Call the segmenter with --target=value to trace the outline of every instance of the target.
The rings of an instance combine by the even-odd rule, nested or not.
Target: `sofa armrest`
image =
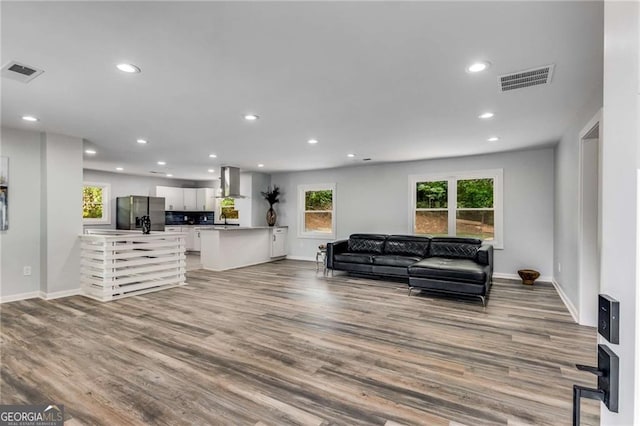
[[[476,262],[485,265],[489,265],[493,271],[493,245],[489,244],[483,244],[478,250],[476,256]]]
[[[348,240],[338,240],[338,241],[327,243],[326,248],[327,249],[326,256],[326,265],[328,269],[333,269],[333,259],[334,255],[346,252],[348,248]]]

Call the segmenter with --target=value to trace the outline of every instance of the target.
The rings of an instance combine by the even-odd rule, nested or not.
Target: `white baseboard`
[[[59,298],[74,296],[83,294],[83,292],[81,288],[76,288],[78,289],[65,290],[51,293],[47,293],[41,292],[41,296],[40,297],[46,300],[51,300]]]
[[[286,259],[290,260],[294,260],[307,261],[314,262],[316,261],[315,257],[297,256],[288,255],[287,254]]]
[[[7,296],[0,298],[0,303],[5,303],[36,298],[40,298],[46,300],[51,300],[59,298],[80,295],[84,294],[83,293],[81,288],[74,289],[61,291],[50,293],[46,293],[42,291],[37,291],[18,294]]]
[[[567,308],[573,319],[579,325],[579,319],[578,312],[576,308],[557,281],[554,279],[552,279],[552,283],[560,297],[563,302]]]
[[[521,281],[520,275],[516,274],[507,273],[493,272],[493,277],[497,278],[506,279],[510,279],[514,280]],[[536,281],[551,283],[553,282],[553,277],[547,276],[540,276]]]
[[[12,295],[6,296],[0,298],[0,303],[5,303],[36,298],[40,298],[41,296],[41,292],[39,291],[32,291],[34,292],[29,292]]]

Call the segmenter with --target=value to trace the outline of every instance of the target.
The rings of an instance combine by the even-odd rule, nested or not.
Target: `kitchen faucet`
[[[221,212],[220,217],[221,219],[224,218],[224,224],[226,227],[227,223],[227,218],[224,212]]]

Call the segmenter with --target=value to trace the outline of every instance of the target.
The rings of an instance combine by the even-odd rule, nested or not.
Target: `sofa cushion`
[[[355,263],[372,264],[373,262],[373,256],[368,254],[360,253],[344,253],[340,254],[334,254],[334,261],[339,262],[351,263]]]
[[[415,277],[463,281],[470,282],[485,283],[487,276],[487,271],[489,267],[481,265],[470,259],[461,259],[437,257],[431,257],[422,260],[410,266],[408,271],[410,276]]]
[[[478,239],[468,238],[444,237],[434,237],[431,242],[429,256],[466,259],[475,259],[478,250],[482,242]]]
[[[403,256],[416,256],[423,258],[427,256],[431,239],[430,237],[409,236],[399,235],[392,235],[387,238],[384,247],[384,254]]]
[[[407,256],[385,255],[377,255],[373,257],[373,262],[375,265],[379,265],[399,267],[406,267],[420,261],[423,257],[413,256]]]
[[[348,251],[352,253],[363,253],[382,254],[383,252],[384,243],[387,237],[386,235],[378,234],[353,234],[349,237],[348,244]]]

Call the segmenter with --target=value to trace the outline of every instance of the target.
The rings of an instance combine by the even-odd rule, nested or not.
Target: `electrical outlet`
[[[23,275],[26,276],[30,276],[32,272],[31,267],[29,266],[25,266],[23,269]]]
[[[559,273],[561,272],[561,264],[559,261],[558,264],[557,268]]]

